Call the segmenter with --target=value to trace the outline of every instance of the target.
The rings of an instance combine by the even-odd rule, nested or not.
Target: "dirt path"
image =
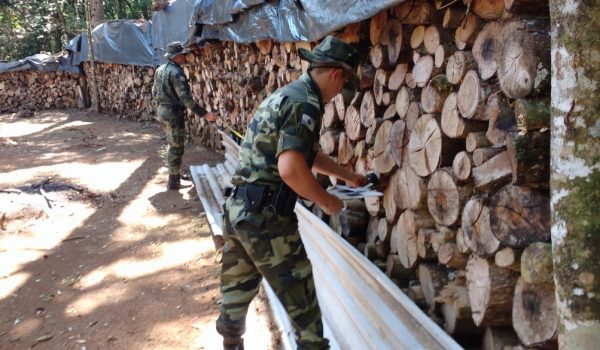
[[[214,248],[209,229],[194,189],[165,192],[166,177],[160,154],[163,143],[158,125],[117,120],[111,115],[95,115],[80,111],[39,112],[31,119],[19,119],[11,115],[0,115],[0,349],[219,349],[221,340],[214,330],[220,296],[218,291],[219,267],[214,258]],[[249,315],[246,343],[254,349],[275,349],[264,300],[255,302]],[[220,162],[221,156],[194,145],[188,145],[183,165]]]

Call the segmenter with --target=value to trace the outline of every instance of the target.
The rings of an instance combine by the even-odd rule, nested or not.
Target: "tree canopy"
[[[85,29],[85,3],[102,3],[103,16],[106,20],[123,19],[150,19],[152,12],[151,8],[152,0],[0,0],[0,60],[8,61],[23,58],[41,52],[55,53],[61,51],[65,44],[74,36]]]

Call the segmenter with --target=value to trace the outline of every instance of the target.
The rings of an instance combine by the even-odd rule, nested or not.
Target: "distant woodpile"
[[[551,277],[549,188],[550,52],[548,5],[546,1],[514,0],[433,1],[413,0],[384,11],[366,21],[349,25],[335,34],[345,42],[368,44],[368,53],[360,67],[361,90],[347,106],[340,95],[325,106],[320,140],[322,151],[337,159],[337,163],[363,174],[375,172],[381,175],[382,199],[347,202],[347,211],[325,220],[374,262],[451,335],[481,335],[484,349],[523,346],[556,346],[557,314]],[[296,79],[306,68],[297,56],[297,47],[313,48],[316,43],[278,43],[264,40],[249,46],[223,42],[189,55],[190,65],[186,67],[195,96],[208,108],[226,118],[228,124],[242,133],[260,102],[274,90]],[[204,143],[218,145],[218,134],[193,117],[190,130],[204,129]]]
[[[151,93],[153,83],[155,68],[96,62],[96,72],[98,81],[100,96],[100,105],[102,110],[114,113],[120,118],[125,117],[138,120],[148,120],[153,118],[155,109]],[[86,62],[83,64],[85,72],[91,72],[90,63]],[[92,84],[88,83],[88,93],[91,97],[91,88]],[[92,78],[88,75],[88,80]]]
[[[79,84],[79,75],[75,74],[59,72],[52,72],[28,70],[0,73],[0,113],[9,112],[18,112],[22,110],[34,110],[55,109],[74,108],[78,106],[78,97],[77,88]]]

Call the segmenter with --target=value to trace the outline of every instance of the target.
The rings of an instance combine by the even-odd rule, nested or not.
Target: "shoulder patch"
[[[314,119],[308,115],[307,114],[303,114],[302,117],[301,124],[308,128],[311,132],[313,132],[316,125],[316,123]]]
[[[317,120],[319,120],[320,110],[310,103],[305,102],[302,107],[302,111],[301,124],[305,126],[312,132],[313,132],[316,126]]]

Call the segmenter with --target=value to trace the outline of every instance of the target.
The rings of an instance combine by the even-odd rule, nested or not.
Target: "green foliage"
[[[0,60],[10,61],[23,58],[41,52],[48,52],[53,53],[60,52],[69,40],[85,28],[85,4],[87,0],[0,0]],[[124,19],[150,19],[152,14],[151,9],[152,0],[103,0],[105,20]]]

